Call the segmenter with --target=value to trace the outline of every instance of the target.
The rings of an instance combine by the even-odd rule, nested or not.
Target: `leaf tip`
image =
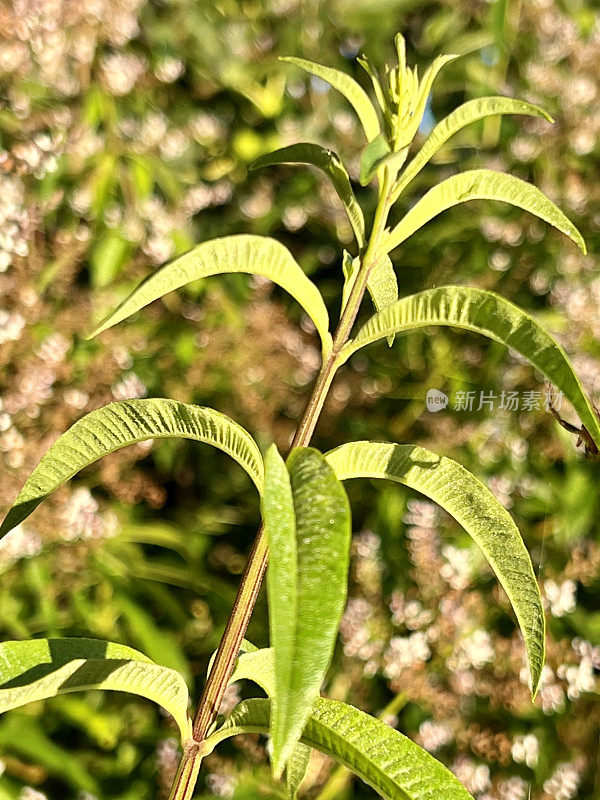
[[[20,525],[36,507],[39,503],[28,504],[23,503],[18,496],[15,502],[6,515],[0,526],[0,539]]]
[[[541,682],[543,664],[538,668],[531,672],[531,684],[530,688],[531,696],[531,700],[532,704],[535,702]]]
[[[100,334],[103,330],[102,326],[97,326],[96,328],[92,329],[92,331],[85,334],[83,338],[84,338],[84,341],[90,341]]]

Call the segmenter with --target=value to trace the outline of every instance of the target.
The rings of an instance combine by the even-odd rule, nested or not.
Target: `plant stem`
[[[216,718],[221,701],[234,667],[261,585],[268,561],[267,537],[262,524],[253,544],[234,604],[197,708],[193,724],[193,740],[184,745],[184,751],[169,800],[190,800],[193,794],[203,753],[201,746]],[[386,170],[382,181],[371,234],[356,278],[342,312],[333,340],[332,350],[323,362],[301,420],[291,444],[291,449],[309,444],[331,384],[339,365],[338,357],[351,332],[365,292],[369,275],[381,256],[380,249],[391,202],[390,197],[392,177]]]

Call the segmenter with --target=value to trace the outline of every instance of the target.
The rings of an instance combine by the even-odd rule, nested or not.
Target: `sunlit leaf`
[[[245,652],[237,659],[234,671],[229,681],[229,685],[243,679],[252,681],[262,688],[269,697],[275,697],[275,669],[273,648],[258,649],[245,640],[241,646]],[[310,748],[298,742],[293,749],[286,765],[286,784],[288,797],[294,798],[306,772],[310,755]]]
[[[184,740],[190,736],[190,723],[187,715],[188,691],[184,680],[178,672],[158,665],[137,651],[125,646],[98,640],[69,638],[65,639],[37,639],[25,641],[7,642],[0,644],[0,713],[65,693],[92,689],[122,691],[145,697],[160,705],[173,716]]]
[[[265,489],[262,501],[263,517],[269,545],[269,561],[267,583],[271,643],[275,654],[275,690],[272,719],[273,771],[279,777],[292,750],[300,736],[329,665],[346,597],[351,524],[348,500],[341,484],[321,454],[312,448],[296,448],[284,464],[276,448],[272,446],[265,460]]]
[[[518,620],[525,642],[530,667],[532,694],[536,693],[544,662],[545,621],[540,594],[530,558],[519,531],[508,512],[487,488],[471,473],[455,461],[417,446],[372,442],[354,442],[343,445],[325,455],[340,481],[355,478],[374,478],[389,479],[418,490],[450,513],[465,529],[481,549],[508,595]]]
[[[169,399],[151,398],[115,402],[91,412],[75,423],[50,447],[28,479],[0,528],[1,537],[29,516],[44,498],[82,469],[108,454],[131,444],[154,438],[181,437],[211,444],[234,458],[248,473],[260,492],[262,488],[263,474],[262,458],[256,443],[247,431],[224,415],[211,409],[178,402]]]
[[[477,332],[511,348],[525,358],[561,391],[572,404],[596,445],[600,448],[600,424],[595,409],[586,395],[566,353],[538,321],[512,303],[494,293],[475,288],[459,286],[447,286],[429,290],[404,298],[375,315],[359,331],[356,337],[345,346],[340,357],[340,364],[362,347],[390,335],[428,326],[451,326]]]
[[[274,697],[276,690],[274,656],[274,648],[265,648],[259,649],[252,646],[252,649],[247,649],[249,642],[244,642],[241,648],[246,650],[238,658],[228,684],[241,680],[249,680],[257,684],[269,697]]]
[[[286,247],[272,238],[253,235],[234,235],[209,241],[197,246],[187,253],[164,265],[139,285],[93,332],[90,337],[96,336],[162,296],[194,281],[216,275],[228,273],[246,273],[264,276],[283,288],[296,299],[313,321],[322,341],[324,351],[329,351],[331,344],[331,337],[328,331],[329,323],[327,310],[320,293],[312,281],[307,277]]]
[[[552,122],[552,119],[544,110],[527,102],[507,97],[491,96],[468,101],[457,108],[435,126],[419,151],[407,166],[401,175],[395,188],[394,197],[398,197],[403,190],[415,177],[444,143],[460,130],[471,123],[489,116],[505,114],[520,114],[540,117]]]
[[[303,743],[328,755],[348,768],[387,800],[472,800],[471,796],[448,769],[412,741],[388,725],[351,706],[334,700],[319,698],[314,704],[301,738]],[[236,707],[220,729],[210,736],[206,743],[207,750],[212,751],[217,744],[229,737],[245,733],[269,733],[270,705],[268,700],[254,699],[242,702]]]
[[[386,242],[386,248],[388,252],[396,247],[429,221],[446,209],[469,200],[484,199],[503,201],[527,211],[547,222],[571,238],[585,254],[585,244],[580,233],[560,209],[535,186],[508,174],[485,169],[479,169],[460,173],[441,182],[428,191],[407,213],[391,232]]]
[[[350,76],[344,72],[303,59],[294,57],[282,57],[280,60],[296,65],[307,72],[316,76],[329,84],[346,98],[354,108],[362,124],[368,143],[380,133],[380,126],[377,113],[369,97],[359,84]]]
[[[385,256],[373,266],[369,275],[367,286],[370,295],[376,310],[380,311],[395,303],[398,299],[398,283],[393,265],[389,256]],[[391,348],[395,337],[393,334],[387,337],[388,344]]]
[[[376,310],[380,311],[398,300],[398,283],[391,259],[386,255],[371,268],[367,283],[367,288]],[[361,264],[360,257],[354,258],[344,249],[342,267],[343,265],[344,283],[342,293],[342,310],[344,310]],[[388,344],[392,346],[395,336],[391,335],[388,339]]]
[[[252,163],[250,168],[255,169],[277,164],[296,164],[303,163],[310,164],[320,169],[329,176],[339,197],[343,204],[355,234],[359,247],[364,246],[365,228],[363,213],[357,201],[351,186],[348,174],[338,155],[332,151],[313,143],[300,143],[287,146],[262,156]]]

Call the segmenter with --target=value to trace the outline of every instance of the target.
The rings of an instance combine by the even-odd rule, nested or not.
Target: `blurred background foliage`
[[[355,178],[363,136],[345,100],[276,59],[290,53],[346,69],[360,78],[354,57],[364,51],[375,64],[392,63],[394,33],[404,32],[413,62],[425,64],[442,51],[462,54],[439,78],[420,134],[461,101],[486,94],[510,94],[541,104],[556,118],[555,126],[530,118],[489,119],[455,136],[413,186],[417,194],[456,170],[489,165],[535,182],[572,217],[586,238],[591,255],[583,258],[570,242],[514,209],[479,202],[451,210],[410,239],[394,254],[402,294],[446,282],[466,282],[500,292],[540,316],[565,346],[592,397],[600,400],[600,172],[600,5],[582,0],[450,0],[263,0],[16,0],[0,7],[0,382],[0,506],[6,509],[44,450],[75,418],[115,398],[162,395],[212,406],[238,419],[265,446],[273,439],[285,449],[318,366],[317,338],[296,306],[266,283],[237,276],[214,279],[165,299],[92,342],[84,340],[93,322],[157,265],[208,237],[249,231],[281,238],[322,290],[334,319],[339,305],[342,248],[351,246],[351,230],[331,186],[308,169],[247,170],[261,153],[293,141],[317,141],[338,151]],[[465,534],[441,512],[405,490],[364,481],[350,484],[355,534],[351,594],[326,692],[384,717],[451,766],[478,800],[592,800],[600,797],[600,567],[598,465],[584,459],[539,400],[546,388],[528,364],[472,335],[440,330],[399,337],[391,350],[382,343],[358,355],[337,377],[314,441],[322,450],[359,437],[417,443],[454,457],[485,480],[518,521],[539,574],[548,614],[548,662],[536,704],[529,701],[523,651],[504,595]],[[137,446],[107,458],[70,483],[0,544],[0,636],[84,635],[125,642],[182,671],[198,696],[209,656],[218,643],[258,520],[258,501],[246,476],[226,457],[196,444],[167,442]],[[166,797],[177,759],[173,725],[152,706],[134,697],[89,693],[31,706],[0,718],[0,800],[58,798],[132,800]],[[269,775],[263,741],[247,736],[207,759],[197,795],[247,799],[282,796]],[[369,789],[314,753],[302,792],[308,798],[371,798]],[[257,645],[267,644],[265,599],[261,596],[248,635]],[[531,409],[500,410],[501,392],[537,398]],[[430,387],[450,395],[449,408],[434,415],[425,409]],[[473,409],[457,411],[456,393],[473,391]],[[374,208],[373,190],[359,192],[368,216]],[[481,391],[496,395],[494,407],[478,404]],[[228,691],[229,708],[248,687]]]

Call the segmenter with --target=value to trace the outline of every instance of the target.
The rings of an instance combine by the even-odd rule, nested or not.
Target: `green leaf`
[[[517,306],[494,293],[476,288],[457,286],[448,286],[432,289],[404,298],[371,318],[359,331],[356,337],[343,348],[339,360],[340,364],[361,347],[393,334],[429,326],[446,325],[477,332],[511,348],[526,359],[562,392],[572,404],[595,443],[600,448],[600,424],[595,409],[586,395],[566,353],[540,323]]]
[[[238,657],[228,685],[240,680],[250,680],[257,684],[269,697],[274,697],[276,692],[276,685],[274,659],[274,648],[265,648],[259,649],[254,647]],[[245,647],[250,643],[244,642]]]
[[[0,537],[24,520],[52,492],[82,469],[108,454],[131,444],[154,438],[181,437],[211,444],[230,455],[247,471],[260,493],[263,481],[263,464],[259,449],[247,431],[224,415],[210,409],[166,399],[153,398],[121,401],[115,402],[88,414],[74,424],[52,445],[28,479],[0,528]]]
[[[435,58],[434,60],[426,70],[419,84],[418,96],[418,100],[413,112],[413,116],[415,120],[420,125],[431,90],[434,82],[439,73],[445,65],[458,58],[458,54],[444,54]],[[412,140],[412,135],[409,140]],[[406,142],[407,146],[410,143]]]
[[[383,134],[379,134],[376,138],[369,142],[362,152],[360,160],[359,180],[361,185],[365,186],[369,183],[376,171],[381,161],[390,155],[390,148],[388,142]]]
[[[187,715],[188,691],[184,680],[178,672],[158,665],[137,651],[125,646],[98,640],[69,638],[65,639],[37,639],[26,641],[5,642],[0,645],[0,713],[65,693],[93,689],[123,691],[144,697],[162,706],[173,716],[185,741],[191,734],[190,722]]]
[[[301,734],[330,662],[346,597],[351,525],[349,505],[344,489],[322,455],[312,448],[296,448],[285,464],[274,446],[268,452],[265,462],[265,489],[262,502],[263,516],[269,547],[269,564],[267,574],[270,634],[275,656],[275,692],[272,711],[273,771],[279,777],[290,754]]]
[[[472,800],[471,796],[447,768],[408,738],[384,723],[351,706],[334,700],[319,698],[314,704],[301,738],[302,742],[323,752],[348,768],[387,800],[461,800]],[[206,745],[209,752],[220,742],[232,736],[244,733],[269,733],[269,700],[254,699],[242,702],[235,708],[222,727],[208,738]]]
[[[272,238],[253,235],[235,235],[212,240],[199,245],[184,255],[164,265],[144,281],[90,334],[91,338],[111,327],[165,294],[197,280],[220,274],[239,272],[260,275],[268,278],[292,295],[312,319],[321,338],[325,353],[331,348],[331,337],[328,331],[329,322],[326,308],[321,295],[314,283],[307,277],[286,247]]]
[[[349,252],[344,249],[343,253],[342,266],[344,281],[342,292],[342,299],[341,310],[343,311],[346,305],[353,286],[357,276],[360,263],[360,258],[358,257],[354,258]]]
[[[311,748],[298,741],[293,749],[286,766],[286,786],[288,798],[292,800],[296,798],[298,790],[306,774],[311,754]]]
[[[287,146],[262,156],[250,165],[250,170],[277,164],[310,164],[320,169],[329,176],[339,197],[343,204],[355,234],[358,245],[361,249],[365,242],[365,224],[362,210],[357,201],[351,186],[348,174],[339,156],[334,152],[314,143],[300,143]]]
[[[544,662],[545,634],[545,622],[540,593],[530,558],[519,531],[509,514],[487,487],[457,462],[417,446],[370,442],[347,443],[325,455],[340,481],[355,478],[372,478],[389,479],[418,490],[447,511],[461,524],[481,549],[509,597],[524,637],[530,668],[532,693],[535,697]]]
[[[580,233],[560,209],[535,186],[511,175],[490,170],[479,169],[465,172],[446,179],[429,190],[407,213],[391,232],[385,244],[388,252],[395,248],[425,224],[443,211],[462,202],[478,199],[488,199],[506,202],[529,212],[552,225],[572,239],[585,254],[586,250],[584,241]]]
[[[381,311],[394,303],[398,301],[398,284],[394,268],[390,258],[386,255],[372,268],[368,278],[367,288],[375,307],[376,311]],[[395,336],[393,334],[387,337],[388,344],[390,348],[393,344]]]
[[[282,57],[280,60],[296,65],[307,72],[316,76],[329,84],[346,98],[354,108],[360,120],[366,135],[367,141],[373,140],[380,132],[380,125],[376,110],[367,94],[357,82],[345,72],[303,59],[294,57]]]
[[[391,259],[386,255],[371,268],[367,283],[367,288],[376,310],[380,311],[398,300],[398,283]],[[342,295],[342,312],[345,307],[360,267],[360,257],[353,258],[348,252],[344,250],[342,264],[344,276],[344,283]],[[393,335],[388,338],[388,344],[392,345],[395,337]]]
[[[393,168],[395,176],[406,160],[408,153],[408,146],[396,151],[389,152],[378,160],[375,163],[370,171],[368,182],[375,172],[381,167],[385,166]]]
[[[243,679],[252,681],[262,688],[269,697],[274,697],[276,688],[275,676],[274,652],[272,648],[257,649],[244,639],[242,647],[245,651],[238,659],[228,685]],[[292,800],[296,797],[297,791],[305,775],[310,755],[310,748],[298,742],[291,753],[286,766],[286,784],[288,796]]]
[[[466,126],[476,121],[489,116],[505,114],[520,114],[540,117],[552,122],[552,118],[541,108],[521,100],[516,100],[508,97],[492,96],[468,101],[457,108],[435,126],[419,151],[407,166],[399,179],[394,191],[394,198],[398,197],[403,190],[416,176],[432,157],[453,135]]]

